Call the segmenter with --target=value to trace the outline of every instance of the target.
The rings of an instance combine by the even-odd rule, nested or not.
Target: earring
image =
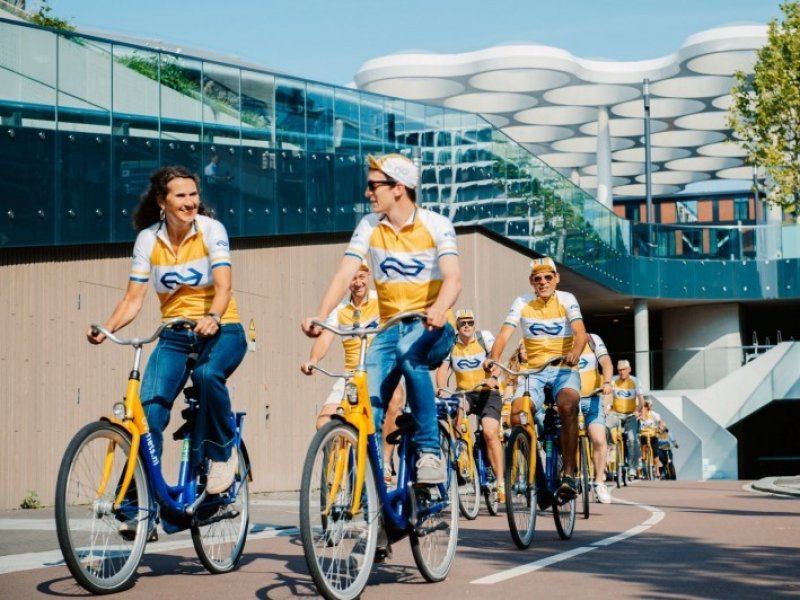
[[[161,221],[165,220],[165,212],[162,208],[160,211],[159,218]]]

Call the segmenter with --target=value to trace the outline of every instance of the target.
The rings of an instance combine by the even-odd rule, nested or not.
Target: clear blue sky
[[[691,34],[717,26],[734,23],[764,23],[780,15],[779,0],[406,0],[391,2],[356,0],[134,0],[50,0],[53,14],[83,28],[98,29],[163,41],[238,57],[297,76],[339,85],[348,84],[365,60],[410,49],[444,53],[469,51],[512,42],[540,43],[563,48],[580,57],[638,61],[670,54]],[[37,0],[29,0],[28,7],[37,7]]]

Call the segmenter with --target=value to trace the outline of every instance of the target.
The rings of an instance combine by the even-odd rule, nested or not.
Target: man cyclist
[[[373,267],[381,321],[405,311],[425,311],[425,322],[414,319],[403,321],[377,335],[372,341],[367,356],[368,382],[376,428],[382,428],[385,407],[402,376],[406,382],[407,401],[416,425],[413,440],[417,451],[416,482],[423,484],[443,483],[446,479],[446,466],[441,456],[433,384],[428,369],[438,367],[452,347],[455,332],[447,317],[462,288],[455,231],[451,222],[445,217],[417,206],[415,192],[419,174],[416,165],[404,155],[391,154],[376,158],[369,155],[369,172],[365,195],[372,205],[372,214],[363,217],[354,232],[344,256],[323,297],[315,316],[304,320],[301,326],[306,335],[316,338],[321,330],[311,323],[312,319],[324,319],[336,305],[363,261],[369,256]]]
[[[363,262],[349,285],[350,294],[348,299],[341,302],[330,314],[326,320],[327,325],[340,329],[369,327],[377,327],[379,322],[378,300],[377,293],[369,289],[370,268]],[[316,429],[320,428],[326,424],[339,406],[344,395],[345,379],[342,377],[335,380],[329,395],[319,412],[316,422]],[[334,337],[333,333],[324,329],[314,342],[310,351],[308,361],[301,365],[301,371],[308,376],[313,374],[312,366],[317,364],[326,356]],[[390,463],[392,446],[385,442],[386,436],[394,430],[396,420],[402,408],[403,395],[402,386],[397,387],[389,405],[384,430],[384,457],[386,464]],[[344,367],[345,371],[353,371],[357,366],[359,360],[360,342],[359,338],[341,338],[345,356]]]
[[[486,445],[489,461],[497,478],[497,489],[498,501],[505,502],[505,489],[503,479],[503,452],[500,434],[500,422],[503,400],[497,387],[497,379],[493,376],[487,378],[483,366],[488,354],[494,342],[494,338],[489,331],[476,331],[474,312],[469,309],[463,309],[456,312],[457,334],[455,344],[448,359],[443,362],[436,374],[436,386],[439,391],[447,387],[448,370],[452,370],[455,375],[456,387],[459,391],[468,391],[465,395],[468,405],[470,414],[476,414],[480,420]],[[481,390],[469,391],[480,385],[484,386]]]
[[[588,341],[580,357],[579,370],[581,381],[581,409],[584,415],[588,436],[592,444],[595,480],[594,485],[595,494],[598,502],[607,504],[612,501],[604,479],[607,459],[606,420],[604,402],[598,394],[589,396],[594,390],[602,387],[602,396],[610,397],[612,390],[613,364],[603,341],[597,334],[588,334]]]
[[[557,289],[560,278],[553,260],[547,257],[532,260],[529,281],[534,293],[526,293],[515,299],[503,324],[490,353],[490,361],[499,361],[505,347],[515,329],[519,326],[525,343],[527,359],[526,369],[538,369],[555,357],[565,356],[562,364],[548,367],[531,377],[530,393],[537,409],[542,410],[545,386],[550,385],[557,402],[561,425],[561,444],[564,461],[564,469],[558,493],[564,500],[577,496],[577,485],[575,480],[577,443],[577,409],[580,398],[580,379],[576,367],[587,340],[586,330],[577,300],[572,294]],[[522,395],[525,385],[517,385],[517,395]],[[495,375],[500,370],[495,368]]]
[[[607,425],[610,430],[617,427],[621,422],[624,428],[624,432],[626,448],[626,466],[628,474],[633,474],[638,470],[641,456],[641,449],[639,443],[639,424],[638,420],[644,401],[642,389],[637,378],[631,375],[631,367],[628,360],[623,359],[618,361],[617,368],[618,374],[612,381],[612,403],[607,408],[622,416],[612,414],[607,417]]]

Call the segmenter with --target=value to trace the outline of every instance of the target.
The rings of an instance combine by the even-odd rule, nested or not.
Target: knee
[[[492,418],[485,418],[480,421],[483,429],[483,436],[487,443],[494,443],[495,441],[499,441],[499,421]]]

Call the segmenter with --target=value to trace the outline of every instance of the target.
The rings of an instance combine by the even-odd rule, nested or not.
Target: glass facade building
[[[418,199],[424,206],[448,215],[458,225],[481,226],[535,253],[546,254],[587,277],[621,293],[644,298],[753,299],[800,297],[800,225],[713,227],[688,223],[650,225],[624,220],[477,115],[333,86],[197,57],[0,19],[0,248],[116,243],[134,239],[130,217],[151,171],[163,164],[183,164],[202,175],[203,196],[233,237],[349,232],[369,207],[364,195],[365,155],[400,151],[419,160],[422,173]]]

